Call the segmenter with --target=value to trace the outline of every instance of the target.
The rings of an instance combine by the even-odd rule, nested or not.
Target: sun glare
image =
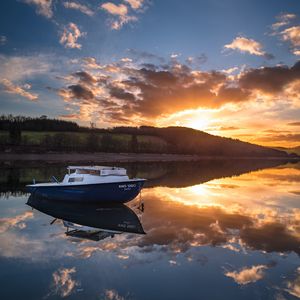
[[[183,126],[205,131],[209,128],[210,128],[212,123],[215,123],[216,119],[215,119],[214,115],[217,111],[218,110],[206,109],[197,109],[193,110],[187,110],[176,113],[167,118],[165,118],[159,121],[157,125],[160,126],[170,126],[170,124],[174,125],[175,126]]]

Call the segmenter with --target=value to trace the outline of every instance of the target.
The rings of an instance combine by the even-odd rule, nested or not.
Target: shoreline
[[[93,153],[37,153],[27,153],[23,154],[17,153],[1,153],[0,154],[0,162],[11,161],[38,161],[55,163],[56,162],[119,162],[155,162],[190,161],[209,160],[207,159],[216,160],[241,160],[245,159],[258,160],[286,160],[296,161],[300,160],[300,157],[236,157],[214,156],[205,156],[182,154],[167,154],[135,153],[105,153],[101,152]]]

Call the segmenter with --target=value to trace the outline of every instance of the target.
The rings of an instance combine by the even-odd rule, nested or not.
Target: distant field
[[[41,132],[37,131],[22,131],[22,144],[26,145],[39,146],[44,144],[47,138],[53,138],[64,135],[72,140],[72,143],[75,143],[80,146],[83,146],[87,144],[90,137],[91,133],[87,132],[59,132],[45,131]],[[161,138],[152,136],[139,135],[141,136],[137,136],[139,151],[156,150],[162,150],[167,149],[168,143]],[[130,144],[131,143],[132,135],[128,134],[117,134],[113,133],[109,134],[99,133],[94,133],[93,135],[96,144],[101,148],[101,140],[103,135],[107,135],[111,137],[111,142],[120,146],[126,151]],[[0,144],[7,144],[9,141],[9,133],[6,131],[0,131]]]

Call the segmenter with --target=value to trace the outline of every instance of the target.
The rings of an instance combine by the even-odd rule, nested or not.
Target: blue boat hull
[[[145,180],[137,180],[135,181],[118,182],[110,183],[93,184],[83,185],[55,186],[41,186],[35,187],[33,186],[29,187],[29,192],[34,196],[44,199],[60,201],[68,201],[102,203],[124,203],[133,200],[140,192],[144,184]]]

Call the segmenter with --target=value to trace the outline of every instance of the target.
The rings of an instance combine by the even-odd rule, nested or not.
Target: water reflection
[[[153,163],[128,163],[117,164],[127,169],[129,177],[148,178],[145,187],[165,186],[168,187],[186,187],[203,183],[214,179],[235,176],[262,169],[274,167],[287,164],[290,161],[277,159],[273,160],[271,159],[257,160],[253,159],[249,160],[245,159],[223,160],[204,160],[196,162],[175,162]],[[33,178],[38,182],[44,182],[51,181],[51,177],[54,175],[60,180],[64,177],[66,165],[44,165],[40,164],[31,164],[27,166],[23,164],[5,164],[0,166],[0,195],[5,197],[14,196],[19,196],[25,193],[25,185],[32,183]]]
[[[286,163],[282,165],[269,161],[259,163],[234,161],[221,163],[221,167],[215,162],[204,161],[194,165],[170,164],[157,166],[157,171],[152,164],[131,166],[139,176],[150,178],[148,185],[141,194],[145,207],[143,214],[139,209],[139,199],[115,207],[61,203],[29,198],[28,203],[34,210],[24,204],[27,200],[27,195],[12,196],[0,199],[0,257],[3,298],[19,299],[22,294],[8,288],[9,283],[4,270],[9,269],[19,285],[23,278],[35,278],[27,282],[28,298],[33,299],[65,297],[80,299],[158,299],[162,297],[169,299],[295,299],[300,298],[300,163]],[[49,169],[19,169],[19,183],[23,183],[34,174],[35,179],[54,174]],[[49,225],[54,218],[65,220]],[[36,276],[34,270],[43,270],[42,275]],[[69,227],[67,237],[65,225]],[[63,166],[54,171],[64,170]]]
[[[136,213],[124,204],[105,204],[79,203],[72,202],[56,201],[49,199],[45,199],[36,195],[31,195],[27,202],[29,206],[55,218],[51,223],[52,225],[56,219],[62,220],[64,225],[67,229],[66,234],[68,236],[97,241],[110,237],[114,237],[115,234],[120,234],[124,232],[130,233],[143,234],[145,233]]]

